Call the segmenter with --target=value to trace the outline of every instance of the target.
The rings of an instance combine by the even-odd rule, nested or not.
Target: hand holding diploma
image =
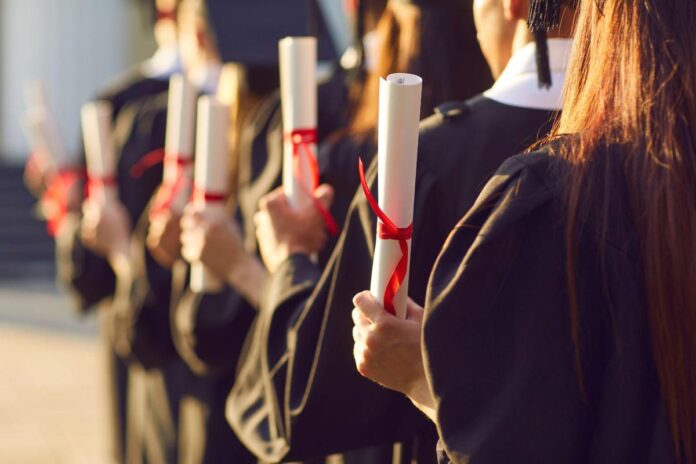
[[[194,177],[194,187],[192,197],[192,209],[210,219],[222,220],[227,214],[225,206],[228,196],[229,173],[228,164],[229,160],[228,147],[228,107],[213,97],[205,96],[198,99],[198,121],[196,139],[196,157]],[[222,290],[223,280],[198,260],[193,260],[191,264],[191,289],[195,292],[218,292]],[[181,238],[185,249],[188,245],[183,242],[185,237]],[[189,254],[188,250],[184,250],[185,256]],[[183,229],[188,233],[187,228]]]
[[[292,254],[305,254],[312,257],[323,248],[328,237],[325,225],[324,218],[312,204],[295,209],[291,207],[281,187],[262,197],[259,203],[259,210],[254,217],[257,240],[261,256],[268,271],[272,273]],[[333,200],[334,192],[331,186],[325,184],[318,187],[313,193],[315,200],[328,210]]]
[[[360,176],[364,192],[372,208],[378,217],[378,229],[370,289],[375,299],[389,311],[401,318],[405,317],[408,291],[408,265],[410,254],[419,124],[422,81],[420,77],[409,74],[393,74],[380,81],[378,136],[378,202],[374,200],[364,178],[362,163],[360,163]]]
[[[125,208],[118,198],[116,187],[116,165],[115,150],[111,133],[111,106],[106,102],[89,102],[82,107],[82,126],[84,139],[87,169],[87,198],[83,204],[83,217],[81,225],[81,237],[85,246],[108,258],[115,272],[119,275],[128,271],[128,250],[130,241],[131,225]]]
[[[283,189],[289,205],[295,209],[311,206],[315,207],[322,217],[325,227],[330,234],[335,235],[338,230],[336,223],[327,209],[317,201],[313,193],[317,189],[319,182],[319,171],[317,159],[317,86],[316,77],[317,43],[315,37],[287,37],[279,41],[280,85],[284,134],[283,157]]]
[[[416,406],[434,420],[434,399],[427,383],[421,349],[421,334],[423,322],[423,309],[410,299],[407,300],[407,311],[404,318],[397,317],[387,311],[378,303],[370,292],[365,291],[356,295],[353,300],[355,307],[352,312],[354,348],[353,352],[357,370],[362,375],[385,387],[404,393],[413,401]]]

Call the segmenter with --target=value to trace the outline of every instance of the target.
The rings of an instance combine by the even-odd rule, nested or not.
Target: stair
[[[38,219],[34,211],[36,201],[24,186],[21,167],[0,164],[0,281],[40,281],[53,280],[55,276],[54,249],[53,240],[46,231],[45,223]]]

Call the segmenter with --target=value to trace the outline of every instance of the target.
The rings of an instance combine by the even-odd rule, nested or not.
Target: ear
[[[505,19],[510,21],[525,20],[527,19],[529,0],[503,0],[503,11]]]

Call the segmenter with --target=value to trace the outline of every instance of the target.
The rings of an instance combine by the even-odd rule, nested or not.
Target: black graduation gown
[[[323,273],[305,256],[296,255],[287,260],[273,277],[254,330],[249,339],[250,348],[228,402],[228,417],[243,442],[258,455],[269,461],[300,459],[372,445],[410,440],[414,435],[431,442],[420,447],[417,458],[422,462],[434,461],[434,429],[402,395],[386,390],[363,378],[356,372],[352,355],[351,318],[352,296],[369,287],[374,245],[375,219],[360,190],[353,200],[334,251]],[[442,105],[435,115],[422,122],[419,145],[409,294],[417,301],[423,302],[430,269],[449,231],[473,202],[480,188],[505,158],[525,148],[550,129],[552,113],[508,106],[478,96],[468,102]],[[374,160],[367,174],[376,196],[376,164]],[[410,459],[413,447],[404,447],[403,459]]]
[[[226,420],[224,404],[235,379],[235,368],[248,332],[256,315],[256,309],[232,288],[226,286],[220,294],[197,294],[188,289],[188,265],[179,261],[174,270],[174,296],[172,302],[172,323],[177,351],[192,370],[189,386],[195,387],[185,398],[187,409],[208,411],[208,415],[182,412],[181,431],[196,443],[191,455],[200,457],[195,462],[257,462],[239,441]],[[246,249],[251,252],[258,251],[253,222],[260,198],[281,184],[283,135],[279,93],[275,92],[262,101],[250,115],[240,135],[236,218],[242,229]],[[318,87],[318,128],[320,140],[344,123],[346,93],[342,74],[336,72],[332,79]],[[193,418],[188,423],[186,417]]]
[[[138,107],[144,99],[168,89],[168,80],[147,78],[138,67],[118,78],[95,98],[108,101],[112,106],[113,127],[117,127],[114,136],[118,154],[117,179],[119,194],[134,224],[148,197],[140,197],[137,192],[149,189],[158,182],[156,169],[139,179],[134,179],[129,175],[130,167],[136,160],[132,159],[143,153],[130,152],[131,140],[138,127],[136,116],[139,112]],[[84,313],[96,307],[98,303],[109,300],[115,290],[115,277],[108,262],[83,246],[79,237],[80,214],[70,214],[56,239],[56,263],[58,280],[70,293],[78,311]],[[113,416],[113,426],[116,460],[124,461],[126,452],[126,416],[128,369],[124,360],[113,353],[109,340],[104,340]],[[81,142],[79,159],[84,161],[84,148]],[[105,327],[104,332],[110,332],[112,327]],[[108,326],[110,322],[105,320],[103,324]]]
[[[510,158],[487,185],[475,205],[452,232],[434,267],[428,293],[424,331],[424,350],[428,377],[436,398],[438,428],[448,456],[443,453],[441,462],[481,463],[675,463],[651,350],[639,249],[629,212],[627,196],[610,199],[611,224],[605,237],[599,236],[599,208],[594,208],[578,223],[575,265],[579,312],[579,339],[585,400],[581,394],[573,341],[567,287],[565,233],[566,211],[561,181],[565,165],[557,158],[540,152]]]

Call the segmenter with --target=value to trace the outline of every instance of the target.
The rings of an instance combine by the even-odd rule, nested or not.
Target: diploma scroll
[[[189,199],[192,174],[191,166],[194,150],[195,115],[197,92],[194,86],[182,74],[175,74],[170,79],[168,98],[168,105],[167,124],[163,170],[163,182],[156,201],[152,209],[152,214],[171,209],[182,210]]]
[[[31,148],[32,152],[38,156],[41,163],[55,171],[60,171],[68,167],[70,163],[67,149],[63,138],[55,119],[46,107],[32,107],[25,114],[22,120],[22,125]]]
[[[195,210],[217,213],[222,215],[226,214],[225,204],[227,199],[229,184],[228,155],[228,106],[221,103],[214,97],[206,96],[198,98],[198,117],[196,137],[196,156],[194,172],[194,186],[192,199]],[[224,283],[201,263],[192,263],[190,286],[194,292],[220,292]]]
[[[408,74],[393,74],[380,81],[378,133],[378,205],[384,217],[378,220],[378,231],[374,256],[370,290],[373,295],[386,309],[395,313],[398,317],[405,318],[408,292],[408,262],[410,255],[410,234],[413,215],[422,82],[419,76]]]
[[[88,195],[104,204],[115,199],[117,195],[116,184],[116,161],[115,148],[111,133],[112,111],[110,103],[103,101],[97,101],[84,104],[81,111],[82,128],[84,141],[88,181]]]
[[[315,37],[287,37],[279,41],[280,84],[284,133],[283,164],[283,188],[290,205],[295,208],[309,205],[313,203],[312,193],[317,186],[318,180],[318,172],[316,156],[317,144],[317,90],[316,75],[317,43]]]

